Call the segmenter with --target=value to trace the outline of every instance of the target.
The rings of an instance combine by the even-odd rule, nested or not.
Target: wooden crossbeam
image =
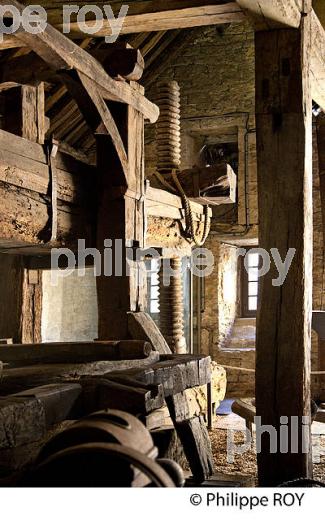
[[[241,22],[245,19],[245,15],[238,4],[234,1],[220,3],[213,0],[147,0],[138,2],[129,2],[128,14],[121,28],[121,34],[128,34],[161,31],[211,25],[216,25],[228,23]],[[52,3],[41,0],[39,4],[46,8],[48,16],[48,22],[61,31],[68,28],[63,23],[63,9],[61,3],[59,6]],[[85,31],[87,27],[82,28],[76,22],[76,14],[72,14],[69,34],[70,38],[81,38],[87,35]],[[2,49],[16,47],[20,45],[15,35],[7,35],[0,45]],[[104,23],[102,29],[91,36],[100,37],[110,35],[111,31],[108,21],[104,19]],[[124,2],[112,0],[109,4],[117,16]],[[102,8],[108,2],[98,1],[95,6]],[[80,8],[87,4],[87,2],[77,2]],[[91,27],[92,13],[86,23]],[[25,5],[31,5],[33,2],[24,2]]]
[[[121,35],[145,32],[161,31],[173,29],[180,29],[201,26],[215,25],[243,21],[245,16],[240,7],[234,1],[219,5],[209,1],[196,1],[182,2],[167,1],[163,3],[160,2],[160,11],[157,11],[157,2],[149,1],[145,8],[147,12],[132,14],[132,10],[126,17],[121,29]],[[71,38],[77,38],[84,33],[80,24],[74,22],[70,24]],[[103,37],[111,34],[109,23],[105,19],[102,29],[95,34],[96,37]],[[61,30],[68,29],[63,23],[56,26]],[[87,30],[87,25],[91,26],[91,22],[84,26],[84,30]]]
[[[45,30],[38,34],[31,34],[25,31],[21,27],[15,36],[25,43],[51,67],[58,71],[66,69],[68,70],[73,69],[96,81],[99,90],[104,98],[128,104],[143,114],[148,119],[152,122],[156,121],[159,115],[159,108],[144,97],[140,92],[134,90],[126,83],[113,80],[105,71],[98,61],[49,24],[48,24]],[[10,1],[21,13],[25,7],[15,0]],[[7,5],[6,0],[0,0],[0,5]]]
[[[266,30],[287,27],[296,28],[300,27],[301,15],[304,9],[304,0],[237,0],[237,4],[239,5],[252,21],[256,30]]]

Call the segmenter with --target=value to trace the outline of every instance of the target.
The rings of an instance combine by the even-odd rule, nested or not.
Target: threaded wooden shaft
[[[162,82],[158,83],[156,92],[155,101],[160,109],[160,116],[157,123],[156,128],[157,156],[158,154],[157,165],[157,169],[160,174],[170,174],[173,169],[179,169],[181,162],[181,135],[180,131],[181,127],[180,118],[180,87],[176,81],[169,82]]]
[[[184,334],[184,310],[183,289],[182,266],[182,260],[178,257],[167,261],[163,261],[159,274],[160,302],[160,329],[172,351],[178,354],[186,353],[186,342]],[[169,279],[169,264],[173,274]],[[170,285],[166,284],[167,279],[170,280]]]

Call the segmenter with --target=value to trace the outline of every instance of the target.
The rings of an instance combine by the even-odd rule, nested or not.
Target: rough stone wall
[[[42,342],[92,341],[98,337],[98,322],[96,281],[92,268],[87,268],[85,277],[79,277],[76,269],[68,278],[58,277],[58,285],[52,285],[51,280],[51,271],[43,271],[43,296],[42,319]]]
[[[225,345],[231,331],[236,316],[237,302],[237,265],[236,248],[219,242],[211,235],[204,246],[211,251],[214,257],[214,269],[212,274],[205,279],[204,297],[205,301],[205,309],[201,316],[201,349],[204,354],[209,355],[218,361],[217,357],[218,349]]]

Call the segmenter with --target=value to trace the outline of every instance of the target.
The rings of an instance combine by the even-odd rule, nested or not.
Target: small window
[[[156,260],[149,260],[147,263],[148,280],[148,284],[147,291],[148,289],[147,311],[152,317],[157,324],[159,323],[159,262]]]
[[[260,257],[259,255],[248,250],[246,257],[246,268],[243,259],[242,263],[242,313],[243,317],[255,317],[257,313],[258,302],[259,282],[258,274],[260,261]]]

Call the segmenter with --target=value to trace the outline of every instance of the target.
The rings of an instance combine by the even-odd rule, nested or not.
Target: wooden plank
[[[45,195],[49,193],[50,178],[46,155],[42,146],[7,132],[0,130],[0,180],[6,182],[15,186],[24,188]],[[96,171],[94,167],[74,157],[69,153],[63,149],[56,155],[56,165],[58,176],[58,196],[60,200],[76,204],[89,199],[90,188],[96,175]]]
[[[79,238],[85,239],[87,244],[90,244],[93,230],[88,224],[92,222],[90,212],[91,208],[86,206],[73,206],[60,201],[58,208],[58,236],[56,244],[49,244],[51,234],[49,217],[50,205],[50,200],[39,193],[14,186],[7,182],[0,181],[0,194],[2,202],[0,209],[0,249],[16,251],[20,254],[29,254],[34,251],[27,250],[27,246],[37,246],[39,254],[43,245],[45,249],[61,245],[75,249]]]
[[[170,354],[172,353],[166,341],[161,333],[159,329],[151,317],[147,314],[143,312],[134,313],[130,312],[128,314],[128,329],[130,334],[133,339],[149,341],[152,345],[154,350],[158,351],[161,354]]]
[[[181,197],[160,189],[149,187],[146,192],[146,211],[147,215],[163,217],[167,218],[180,219],[184,218],[183,209],[183,205]],[[191,201],[192,210],[197,220],[199,216],[204,214],[204,205]],[[210,210],[209,216],[212,216],[212,210]]]
[[[310,428],[305,428],[304,438],[307,450],[302,445],[302,419],[310,416],[310,377],[312,278],[312,107],[309,77],[309,65],[311,34],[310,15],[303,18],[301,30],[287,29],[256,33],[256,115],[259,213],[259,246],[267,251],[275,247],[284,259],[290,248],[294,248],[296,253],[285,281],[281,287],[274,286],[272,280],[276,278],[274,265],[262,280],[259,296],[259,307],[256,350],[256,393],[257,413],[263,425],[273,426],[279,434],[281,417],[298,417],[299,446],[296,453],[270,453],[269,439],[263,435],[261,452],[258,456],[259,479],[260,485],[269,486],[311,475],[311,439]],[[289,439],[293,429],[289,426]],[[294,220],[291,210],[295,207]]]

